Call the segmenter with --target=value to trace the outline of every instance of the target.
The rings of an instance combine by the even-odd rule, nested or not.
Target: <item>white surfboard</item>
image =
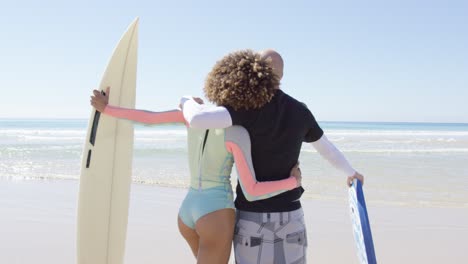
[[[79,192],[77,230],[77,264],[123,264],[128,217],[130,188],[131,182],[133,146],[133,123],[102,115],[93,108],[89,122],[88,129],[83,152]],[[138,17],[129,27],[120,40],[114,51],[102,78],[99,89],[104,92],[107,87],[111,87],[109,104],[134,109],[135,102],[138,32]]]

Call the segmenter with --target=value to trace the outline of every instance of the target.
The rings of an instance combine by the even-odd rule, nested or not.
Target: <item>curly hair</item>
[[[228,54],[215,64],[213,68],[206,78],[204,90],[205,94],[209,101],[219,105],[232,107],[236,110],[242,110],[257,109],[271,101],[276,89],[279,85],[279,78],[275,75],[271,66],[265,58],[261,58],[259,54],[251,50],[242,50]]]

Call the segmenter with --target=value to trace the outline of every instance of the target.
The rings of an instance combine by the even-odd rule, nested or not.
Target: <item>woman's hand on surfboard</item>
[[[292,169],[290,173],[291,176],[296,178],[297,183],[297,187],[300,187],[302,184],[302,180],[301,171],[299,165],[299,163],[297,163]]]
[[[108,87],[107,86],[105,94],[97,90],[93,90],[93,96],[91,96],[91,104],[97,111],[102,112],[103,112],[109,101],[110,87]]]
[[[347,179],[347,183],[349,187],[352,185],[354,179],[356,179],[360,181],[362,186],[363,184],[364,186],[364,176],[357,172],[354,172],[356,173],[352,176],[349,176]]]

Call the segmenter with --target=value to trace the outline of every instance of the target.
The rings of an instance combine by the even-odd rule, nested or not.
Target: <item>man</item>
[[[253,165],[259,181],[270,181],[287,178],[290,170],[298,161],[302,142],[311,142],[315,149],[333,165],[346,174],[348,184],[356,178],[363,182],[363,177],[350,166],[343,155],[326,137],[312,114],[304,104],[291,97],[279,89],[279,81],[283,75],[283,61],[279,53],[273,50],[266,50],[258,54],[252,54],[247,51],[233,52],[217,63],[207,79],[204,92],[210,100],[218,105],[217,107],[203,107],[187,97],[181,100],[185,117],[191,127],[204,128],[223,128],[233,125],[241,125],[247,129],[251,138]],[[236,262],[241,264],[258,263],[305,263],[307,243],[306,230],[300,198],[304,190],[300,187],[271,198],[252,202],[248,202],[238,183],[235,204],[237,211],[234,245]],[[278,82],[268,89],[262,86],[261,80],[247,76],[262,77],[262,68],[266,65],[272,68]],[[242,70],[245,64],[254,65],[254,73]],[[257,93],[247,86],[258,82]]]

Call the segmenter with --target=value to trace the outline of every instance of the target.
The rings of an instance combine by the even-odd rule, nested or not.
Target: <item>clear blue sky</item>
[[[373,121],[468,122],[468,1],[399,0],[387,1],[206,1],[69,1],[5,1],[0,8],[0,118],[88,118],[90,113],[89,98],[92,89],[98,85],[103,71],[114,47],[127,26],[136,16],[140,16],[137,108],[160,110],[176,107],[180,96],[185,94],[200,95],[206,75],[217,60],[230,51],[247,48],[256,49],[275,48],[283,55],[285,62],[285,75],[281,86],[284,91],[306,103],[319,121]]]

